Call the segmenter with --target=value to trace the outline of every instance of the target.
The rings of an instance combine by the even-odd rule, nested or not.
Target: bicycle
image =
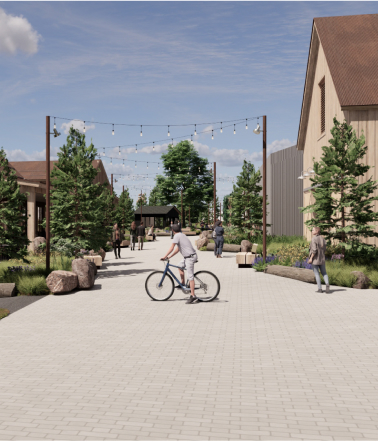
[[[188,279],[185,286],[181,283],[170,269],[170,267],[174,267],[182,269],[181,267],[170,264],[168,259],[166,259],[167,263],[164,271],[156,271],[151,273],[146,279],[145,288],[148,295],[155,301],[166,301],[172,296],[175,288],[173,279],[176,281],[184,293],[189,294],[191,292]],[[220,290],[220,283],[217,277],[212,273],[208,271],[199,271],[194,274],[195,288],[195,294],[199,301],[206,302],[211,302],[218,297]]]

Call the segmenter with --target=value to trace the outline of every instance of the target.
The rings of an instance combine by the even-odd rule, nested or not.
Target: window
[[[323,78],[319,84],[320,90],[320,132],[323,133],[325,132],[325,79]]]

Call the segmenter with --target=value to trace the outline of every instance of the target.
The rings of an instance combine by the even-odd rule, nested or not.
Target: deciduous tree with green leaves
[[[142,205],[145,206],[147,205],[147,197],[146,193],[142,193],[138,195],[138,198],[136,202],[136,208],[138,208],[142,206]]]
[[[17,182],[17,177],[15,171],[10,167],[4,150],[1,147],[0,152],[0,247],[3,247],[2,252],[11,258],[16,259],[24,259],[27,254],[27,248],[29,241],[26,234],[26,223],[27,219],[26,210],[26,204],[27,196],[21,193],[19,184]]]
[[[51,194],[51,229],[53,240],[66,239],[71,239],[76,246],[75,255],[81,249],[98,249],[105,246],[111,235],[111,222],[114,218],[114,198],[107,188],[107,183],[102,184],[98,183],[94,184],[94,180],[98,172],[94,167],[92,163],[96,158],[97,151],[92,143],[86,147],[85,135],[71,127],[67,140],[67,144],[62,146],[58,156],[58,161],[51,173],[51,183],[52,187]]]
[[[336,239],[347,249],[353,249],[358,250],[364,247],[362,240],[373,237],[378,237],[374,224],[378,221],[378,214],[374,209],[375,202],[378,198],[374,193],[378,187],[378,183],[368,174],[371,167],[363,162],[368,148],[365,144],[365,137],[363,133],[358,139],[352,126],[345,121],[341,123],[334,117],[334,125],[331,131],[332,137],[329,141],[330,145],[322,147],[323,154],[320,161],[314,163],[315,176],[310,178],[312,185],[312,194],[316,202],[302,209],[302,213],[315,213],[315,217],[305,222],[309,228],[316,226],[320,227],[322,233],[330,243]],[[364,175],[366,179],[362,181]]]
[[[198,219],[200,213],[206,210],[213,197],[213,175],[208,169],[208,160],[200,157],[197,151],[190,141],[186,140],[174,145],[169,145],[166,153],[161,156],[163,163],[164,170],[166,177],[158,176],[156,182],[161,194],[161,199],[169,204],[174,205],[181,211],[181,186],[182,189],[184,212],[180,218],[185,228],[185,207],[191,207],[191,220]]]
[[[118,224],[118,226],[124,230],[129,229],[131,224],[135,217],[133,205],[133,201],[130,197],[129,190],[126,188],[121,194],[118,200],[118,204],[116,208],[115,220]]]

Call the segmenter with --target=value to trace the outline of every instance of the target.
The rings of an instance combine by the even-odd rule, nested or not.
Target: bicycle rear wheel
[[[220,283],[217,277],[213,273],[206,271],[200,271],[194,274],[195,288],[195,294],[198,299],[203,302],[209,302],[214,300],[218,295],[220,291]]]
[[[164,272],[162,271],[155,271],[148,276],[146,280],[145,286],[147,294],[155,301],[164,301],[169,299],[172,295],[174,291],[174,283],[172,277],[168,274],[166,274],[163,282],[160,286],[160,284],[163,278]]]

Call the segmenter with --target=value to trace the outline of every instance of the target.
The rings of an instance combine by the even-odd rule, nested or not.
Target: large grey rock
[[[252,248],[252,243],[250,241],[246,240],[242,240],[241,243],[241,252],[251,252]]]
[[[46,239],[43,237],[35,237],[33,241],[33,251],[36,253],[41,251],[37,248],[41,245],[40,244],[46,243]]]
[[[78,277],[75,273],[67,271],[59,270],[58,271],[54,271],[50,273],[48,277],[46,278],[46,282],[47,286],[52,293],[62,293],[69,292],[75,289],[78,285]]]
[[[91,261],[89,261],[89,264],[92,268],[93,266],[94,272],[95,277],[97,274],[97,267],[95,263]]]
[[[199,250],[203,247],[207,246],[209,242],[209,240],[205,237],[206,238],[202,238],[200,237],[197,242],[197,249]]]
[[[205,231],[202,231],[199,237],[200,239],[205,238],[207,239],[209,234],[211,234],[211,232],[207,230],[203,230]]]
[[[72,270],[78,277],[78,287],[82,289],[88,289],[94,287],[95,277],[95,273],[93,267],[87,259],[79,259],[81,258],[72,260]]]
[[[0,298],[5,297],[9,297],[16,296],[16,287],[15,283],[0,283]]]
[[[98,254],[102,257],[102,261],[104,261],[106,256],[106,253],[104,249],[100,248],[98,252]]]
[[[357,271],[352,271],[351,274],[355,276],[357,279],[354,285],[353,284],[353,288],[360,289],[367,289],[370,287],[371,281],[363,272]]]

